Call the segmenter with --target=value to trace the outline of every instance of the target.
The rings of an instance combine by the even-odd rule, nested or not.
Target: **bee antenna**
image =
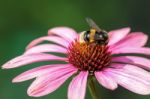
[[[86,21],[90,27],[91,28],[98,30],[96,31],[101,31],[101,30],[98,26],[91,18],[87,17],[86,18],[85,17]]]

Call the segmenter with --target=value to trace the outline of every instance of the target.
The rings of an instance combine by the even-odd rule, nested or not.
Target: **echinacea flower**
[[[26,50],[22,55],[15,58],[9,61],[2,66],[2,68],[7,69],[14,68],[33,63],[37,62],[50,61],[64,61],[67,63],[61,64],[52,64],[38,67],[27,71],[14,78],[12,82],[20,82],[36,78],[30,86],[27,91],[28,95],[31,96],[37,97],[49,94],[59,88],[67,79],[75,74],[75,75],[68,88],[68,99],[84,99],[85,97],[87,83],[89,75],[95,77],[99,83],[104,87],[111,90],[115,90],[119,85],[137,94],[146,95],[150,94],[150,73],[146,70],[150,70],[150,59],[141,56],[137,56],[140,54],[145,55],[150,55],[150,48],[144,46],[148,40],[148,36],[141,32],[130,32],[130,28],[124,28],[108,32],[109,37],[109,41],[106,46],[102,46],[97,44],[93,45],[85,43],[83,44],[78,41],[79,35],[76,31],[70,28],[66,27],[57,27],[49,30],[48,32],[48,36],[41,37],[34,40],[27,46]],[[65,58],[61,56],[56,56],[53,52],[66,54]],[[44,41],[51,41],[46,44],[41,43]]]

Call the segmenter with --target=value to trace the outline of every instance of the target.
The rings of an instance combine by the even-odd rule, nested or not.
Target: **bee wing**
[[[102,31],[98,26],[92,19],[87,17],[86,20],[88,24],[92,29],[96,29],[98,32]]]

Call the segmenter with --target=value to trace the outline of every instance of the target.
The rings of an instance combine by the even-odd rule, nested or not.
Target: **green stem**
[[[90,92],[93,99],[100,99],[98,96],[95,86],[94,80],[92,76],[89,76],[88,83],[88,87]]]

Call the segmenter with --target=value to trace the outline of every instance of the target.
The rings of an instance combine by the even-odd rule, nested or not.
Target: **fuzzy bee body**
[[[90,31],[85,31],[80,34],[80,38],[79,39],[81,43],[94,43],[98,44],[105,45],[108,43],[108,37],[107,32],[103,31],[98,32],[96,29],[90,29]]]
[[[88,18],[86,18],[87,22],[91,28],[89,31],[85,31],[81,33],[80,34],[79,39],[80,43],[93,43],[102,45],[106,45],[108,42],[108,33],[105,31],[100,29],[92,19]]]

